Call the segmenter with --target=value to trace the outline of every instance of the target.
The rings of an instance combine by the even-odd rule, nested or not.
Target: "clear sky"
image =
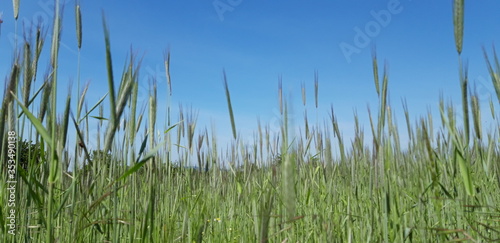
[[[167,94],[162,54],[168,47],[171,52],[172,101],[175,108],[180,104],[199,110],[199,126],[210,128],[211,120],[216,126],[218,135],[223,139],[232,136],[222,81],[222,69],[226,70],[233,103],[237,128],[243,138],[249,138],[256,127],[259,116],[262,123],[272,125],[278,120],[278,77],[282,76],[284,95],[292,97],[296,119],[302,121],[304,108],[301,102],[301,82],[306,86],[308,115],[314,120],[317,115],[321,122],[328,117],[330,105],[334,108],[345,136],[353,135],[353,111],[356,110],[362,122],[367,122],[367,106],[377,110],[377,98],[374,85],[371,62],[371,49],[375,45],[380,62],[388,61],[390,99],[396,113],[402,112],[401,99],[406,99],[413,120],[425,114],[429,108],[437,115],[440,94],[458,106],[461,102],[458,75],[458,60],[454,41],[452,17],[452,1],[414,0],[347,1],[333,0],[297,1],[229,0],[202,1],[198,0],[151,0],[143,1],[121,0],[82,0],[83,36],[81,67],[81,82],[90,81],[89,107],[107,91],[105,56],[101,11],[105,13],[110,30],[112,52],[116,76],[120,75],[131,46],[136,53],[144,56],[140,81],[140,105],[147,101],[149,75],[158,78],[158,125],[162,128]],[[488,74],[482,51],[483,46],[490,52],[492,44],[500,42],[500,2],[496,0],[465,1],[465,31],[462,57],[469,62],[469,74],[472,86],[476,85],[481,94],[482,109],[488,109],[489,95],[495,95]],[[67,1],[64,11],[62,45],[60,53],[59,100],[63,101],[67,91],[67,81],[77,79],[77,47],[75,34],[74,1]],[[14,31],[12,1],[0,1],[4,22],[1,26],[0,45],[0,76],[6,77],[12,62],[13,45],[10,40]],[[51,0],[21,1],[19,20],[29,26],[29,22],[40,17],[45,21],[51,21],[53,5]],[[319,73],[319,109],[314,108],[314,71]],[[47,63],[49,50],[45,48],[42,62]],[[369,133],[369,123],[364,123],[365,132]],[[404,118],[398,115],[398,122],[403,124]],[[46,69],[40,69],[40,78]],[[76,98],[76,84],[73,89]]]

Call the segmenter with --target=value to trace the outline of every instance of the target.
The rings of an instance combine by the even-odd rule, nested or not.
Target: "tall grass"
[[[18,158],[16,198],[16,235],[9,234],[6,218],[11,209],[5,205],[0,209],[0,242],[305,242],[395,242],[494,241],[500,239],[500,132],[498,108],[500,101],[500,66],[495,50],[490,54],[483,49],[486,63],[499,104],[491,97],[489,112],[484,111],[476,91],[470,88],[467,71],[461,61],[464,1],[453,1],[456,46],[459,57],[459,79],[457,83],[461,87],[462,107],[455,107],[440,97],[439,119],[430,112],[413,121],[406,100],[401,101],[405,119],[405,128],[399,127],[395,120],[395,109],[389,101],[389,74],[386,68],[379,70],[379,60],[373,51],[372,69],[378,102],[376,111],[368,110],[372,141],[368,141],[358,115],[354,113],[354,139],[344,139],[334,107],[329,108],[329,120],[310,122],[306,108],[308,83],[302,84],[303,124],[289,118],[293,107],[284,97],[281,76],[278,81],[278,106],[280,111],[280,131],[273,131],[270,125],[259,121],[253,141],[243,141],[238,135],[229,86],[231,82],[224,70],[222,79],[233,139],[227,147],[219,145],[215,124],[211,129],[197,127],[198,112],[180,105],[178,115],[171,114],[172,81],[170,77],[170,51],[164,54],[168,99],[166,124],[157,124],[157,114],[163,112],[158,104],[157,81],[152,76],[147,106],[139,107],[138,84],[141,62],[131,52],[119,82],[115,82],[111,51],[111,35],[103,14],[103,22],[106,64],[108,93],[97,101],[88,99],[86,95],[92,84],[87,84],[80,90],[80,67],[75,68],[78,81],[74,108],[71,102],[73,90],[69,85],[63,110],[57,110],[59,49],[62,21],[57,0],[50,51],[49,69],[40,82],[35,83],[44,39],[44,27],[38,24],[35,41],[28,37],[14,52],[14,59],[3,96],[0,117],[1,147],[2,181],[8,180],[6,147],[8,131],[21,131],[19,140],[27,139],[39,145],[39,151],[18,151],[17,156],[27,154],[27,168],[21,167]],[[76,46],[80,52],[82,41],[81,5],[77,1],[75,8],[77,39]],[[317,71],[313,74],[314,105],[318,114],[319,76]],[[4,183],[0,183],[0,202],[6,203],[9,196]],[[92,138],[89,131],[94,118],[97,122],[98,138]],[[400,128],[408,133],[409,142],[402,145]],[[495,124],[489,128],[482,122],[490,116]],[[19,1],[14,1],[14,9],[19,9]],[[74,169],[68,173],[69,160]],[[192,168],[193,161],[199,165],[197,169]],[[88,147],[95,142],[96,148]]]

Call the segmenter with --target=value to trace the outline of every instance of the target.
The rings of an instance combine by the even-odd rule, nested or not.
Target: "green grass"
[[[220,149],[215,129],[197,129],[197,112],[181,107],[177,116],[171,114],[170,53],[164,54],[169,97],[165,124],[157,124],[157,102],[156,79],[151,82],[147,109],[138,109],[138,74],[141,65],[132,54],[124,68],[119,86],[115,86],[109,30],[103,17],[104,37],[109,89],[107,95],[96,101],[86,99],[88,84],[81,87],[79,79],[74,108],[69,90],[63,111],[56,110],[57,73],[60,17],[56,10],[51,46],[50,69],[40,82],[35,83],[39,59],[45,38],[42,26],[37,27],[35,40],[19,40],[20,56],[15,56],[0,112],[1,122],[1,182],[7,181],[8,131],[17,131],[19,137],[17,158],[22,158],[22,166],[17,166],[16,211],[16,236],[9,235],[6,221],[9,211],[6,183],[0,183],[0,242],[434,242],[457,241],[482,242],[500,240],[500,125],[484,132],[481,121],[490,115],[494,123],[498,125],[498,105],[500,101],[500,66],[495,51],[491,54],[484,50],[486,62],[498,100],[490,100],[490,112],[482,112],[476,92],[470,90],[467,78],[467,68],[462,65],[461,56],[463,29],[463,1],[454,1],[455,40],[458,54],[462,107],[447,105],[442,97],[439,107],[440,117],[434,117],[429,113],[412,123],[406,101],[402,101],[407,126],[398,128],[388,96],[390,81],[387,68],[380,72],[375,51],[372,59],[375,89],[380,101],[375,112],[368,110],[373,141],[367,148],[364,131],[355,113],[354,138],[350,141],[343,138],[333,106],[325,123],[311,123],[304,108],[304,124],[293,124],[288,117],[292,108],[283,98],[281,80],[277,86],[282,126],[279,133],[273,133],[269,125],[259,122],[254,141],[242,141],[237,133],[229,89],[230,81],[223,72],[223,82],[233,140],[227,149]],[[89,121],[98,120],[99,141],[95,150],[89,151],[86,146],[91,143]],[[80,50],[82,43],[82,18],[79,3],[75,5],[77,39],[75,46]],[[72,173],[64,171],[70,159],[77,164],[86,164]],[[318,108],[319,76],[314,74],[315,107]],[[403,130],[408,133],[409,143],[401,144],[400,135]],[[202,170],[183,168],[194,160]],[[305,88],[302,84],[302,104],[306,106]],[[457,109],[465,114],[462,122],[457,116]],[[300,133],[291,133],[296,125],[300,125]],[[15,10],[19,12],[19,1],[13,1]],[[76,138],[75,144],[69,143],[69,135]],[[111,108],[109,114],[104,113],[104,106]],[[32,141],[37,145],[28,145],[25,141]],[[87,102],[92,109],[83,108]],[[79,66],[74,73],[79,77]],[[469,128],[469,115],[473,122]]]

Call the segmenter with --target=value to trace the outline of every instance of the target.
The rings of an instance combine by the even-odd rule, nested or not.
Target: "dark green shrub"
[[[20,141],[18,144],[18,151],[17,156],[18,166],[24,168],[22,169],[26,170],[31,166],[35,166],[39,164],[43,161],[43,155],[46,153],[43,153],[42,149],[38,143],[33,143],[26,141]]]

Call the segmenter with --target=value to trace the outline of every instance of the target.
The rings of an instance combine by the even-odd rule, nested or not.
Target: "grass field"
[[[363,129],[356,116],[355,135],[352,140],[343,139],[333,107],[328,115],[330,119],[324,123],[310,123],[306,116],[298,134],[288,116],[291,108],[283,98],[282,89],[278,91],[282,131],[274,132],[265,124],[259,124],[254,141],[243,141],[238,135],[231,102],[230,82],[224,74],[225,94],[234,137],[230,147],[221,149],[215,130],[197,129],[195,112],[181,109],[179,114],[171,114],[171,107],[158,111],[156,87],[152,83],[147,109],[138,109],[138,81],[139,61],[132,55],[120,77],[114,77],[108,28],[103,16],[104,39],[106,47],[108,94],[100,100],[87,100],[88,86],[77,83],[79,96],[68,95],[66,100],[57,100],[59,49],[60,14],[57,9],[50,39],[45,40],[42,25],[33,30],[33,40],[17,40],[17,50],[2,100],[0,115],[1,149],[0,242],[439,242],[458,241],[477,242],[500,241],[500,63],[495,52],[484,49],[485,59],[496,95],[491,97],[489,109],[482,110],[475,92],[468,81],[467,70],[462,64],[463,0],[454,3],[454,28],[460,78],[456,84],[462,88],[462,107],[454,107],[441,98],[439,118],[424,113],[418,121],[410,120],[410,111],[405,107],[406,127],[397,127],[388,98],[390,80],[385,68],[380,68],[378,58],[373,54],[374,81],[379,100],[378,109],[369,113],[371,127]],[[100,141],[96,150],[89,151],[89,120],[99,120]],[[50,50],[49,70],[43,77],[38,69],[41,49]],[[78,51],[82,42],[80,6],[75,6]],[[170,85],[170,55],[165,53],[166,76]],[[166,124],[155,124],[159,113],[168,115]],[[490,117],[494,123],[491,128],[482,128],[485,117]],[[408,134],[408,143],[401,142],[399,136],[404,133]],[[13,0],[15,10],[19,8],[19,0]],[[316,100],[319,86],[316,78],[315,85]],[[58,103],[65,104],[63,110],[56,109]],[[373,140],[365,139],[365,129]],[[77,138],[75,143],[69,143],[69,137]],[[71,173],[66,169],[70,164],[74,166]],[[195,161],[197,169],[193,169],[190,161]],[[35,77],[41,81],[34,84]]]

